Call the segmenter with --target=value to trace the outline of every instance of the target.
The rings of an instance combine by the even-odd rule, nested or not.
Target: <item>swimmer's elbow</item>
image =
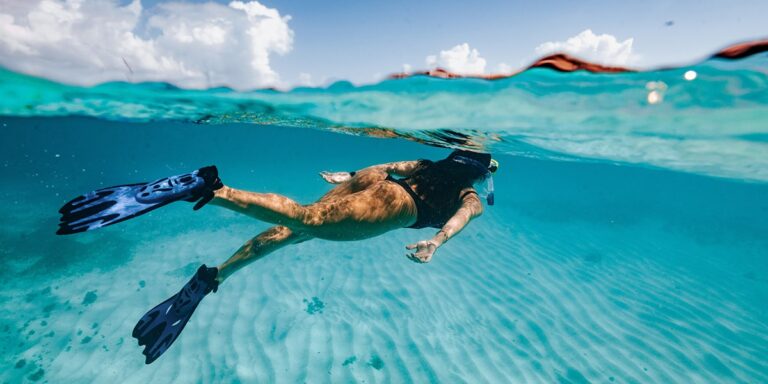
[[[471,217],[473,219],[479,217],[483,214],[484,210],[482,203],[479,203],[475,208]]]
[[[461,208],[457,213],[464,218],[465,221],[468,222],[479,216],[483,214],[483,208],[482,204],[468,204]]]
[[[466,207],[470,214],[470,219],[473,219],[477,217],[481,216],[484,211],[484,207],[481,201],[473,195],[474,198],[468,200]]]
[[[471,190],[475,193],[465,193],[463,200],[461,209],[468,213],[468,217],[470,220],[480,216],[483,212],[484,208],[482,203],[477,194],[474,190]]]

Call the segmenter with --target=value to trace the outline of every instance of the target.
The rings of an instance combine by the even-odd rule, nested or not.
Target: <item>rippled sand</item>
[[[768,273],[765,186],[659,171],[597,164],[563,163],[501,158],[508,172],[497,177],[497,205],[440,250],[430,265],[417,265],[406,259],[404,245],[431,235],[432,231],[403,230],[364,242],[337,243],[315,240],[281,250],[239,272],[203,301],[179,340],[157,361],[148,367],[130,331],[144,312],[177,291],[202,263],[219,263],[266,226],[210,205],[196,214],[186,204],[175,204],[141,218],[90,233],[66,237],[53,237],[60,199],[32,178],[14,182],[27,188],[1,187],[0,226],[1,276],[0,382],[99,383],[217,383],[226,382],[333,383],[476,382],[583,383],[768,383]],[[326,189],[320,182],[290,183],[286,176],[297,172],[297,165],[285,165],[280,174],[262,175],[224,165],[225,172],[234,185],[275,190],[305,201]],[[82,189],[84,185],[71,185],[69,193]]]
[[[214,263],[233,251],[263,225],[249,224],[208,206],[205,213],[236,224],[180,232],[158,226],[160,214],[125,224],[121,233],[94,233],[76,239],[85,253],[128,252],[130,260],[109,270],[21,284],[2,290],[5,342],[3,380],[16,383],[22,376],[32,381],[40,368],[48,382],[277,382],[748,382],[768,381],[768,368],[763,358],[768,352],[765,306],[766,291],[765,271],[750,271],[749,265],[732,264],[730,254],[758,252],[747,245],[705,244],[678,235],[654,222],[620,226],[536,220],[523,213],[503,222],[499,212],[491,211],[439,251],[431,265],[417,265],[405,259],[403,246],[428,232],[403,231],[365,242],[339,243],[312,241],[281,251],[233,276],[217,293],[205,299],[178,342],[155,364],[146,367],[130,332],[144,311],[178,290],[201,262]],[[189,215],[185,207],[170,207],[167,214],[179,219]],[[118,238],[149,227],[145,237],[131,236],[131,243]],[[109,243],[122,241],[127,250]]]

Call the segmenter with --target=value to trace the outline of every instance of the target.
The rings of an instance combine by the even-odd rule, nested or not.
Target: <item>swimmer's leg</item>
[[[392,183],[381,182],[356,193],[304,206],[286,196],[270,193],[258,193],[234,189],[226,186],[216,191],[211,204],[227,208],[265,222],[280,225],[313,237],[339,241],[357,240],[373,237],[394,229],[405,227],[413,223],[416,213],[412,198],[400,187]]]
[[[286,245],[297,243],[311,238],[282,226],[277,226],[269,229],[256,236],[244,245],[231,257],[227,261],[215,268],[210,268],[205,265],[201,266],[194,277],[176,294],[153,308],[144,315],[135,327],[132,334],[138,341],[140,346],[145,346],[143,353],[146,357],[146,363],[150,364],[162,355],[179,336],[195,310],[204,297],[212,292],[216,292],[220,283],[237,270],[254,261]]]
[[[225,186],[215,192],[211,204],[223,207],[272,224],[283,225],[293,228],[300,226],[307,215],[306,208],[297,202],[287,197],[278,194],[270,193],[259,193],[235,189]]]
[[[228,277],[241,268],[287,245],[299,243],[311,239],[311,236],[293,231],[287,227],[283,226],[274,226],[261,233],[250,240],[246,243],[226,261],[217,267],[218,269],[217,281],[221,283]]]

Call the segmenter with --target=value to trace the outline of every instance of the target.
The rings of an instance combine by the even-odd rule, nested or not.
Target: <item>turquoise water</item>
[[[768,54],[737,61],[710,61],[680,69],[620,75],[566,74],[541,69],[502,81],[442,80],[420,77],[359,87],[340,82],[326,89],[238,92],[223,89],[188,91],[161,84],[107,84],[90,89],[67,86],[6,71],[0,73],[0,177],[1,327],[0,381],[66,383],[335,382],[748,383],[768,383],[768,213]],[[59,207],[70,198],[98,187],[150,180],[216,163],[226,184],[245,189],[280,193],[307,203],[331,188],[316,175],[321,170],[352,170],[387,161],[444,157],[449,151],[425,143],[490,149],[502,164],[495,178],[497,204],[441,249],[428,265],[417,265],[406,259],[404,245],[433,236],[433,230],[401,230],[361,242],[312,241],[285,248],[237,273],[202,303],[177,343],[150,366],[129,334],[142,313],[178,290],[201,263],[218,264],[267,225],[210,205],[197,213],[182,202],[111,227],[72,236],[55,236]],[[662,102],[648,103],[648,92],[660,91]],[[688,69],[699,74],[692,82],[682,78]]]

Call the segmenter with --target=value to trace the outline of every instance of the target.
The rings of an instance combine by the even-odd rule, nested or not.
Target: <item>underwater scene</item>
[[[685,67],[625,73],[564,72],[541,67],[496,80],[418,75],[361,86],[341,81],[327,87],[245,91],[222,88],[187,90],[163,83],[107,83],[89,88],[68,85],[0,69],[0,198],[0,307],[0,383],[20,383],[767,383],[768,375],[768,54],[760,52],[738,60],[713,58]],[[352,171],[391,161],[444,158],[455,148],[489,151],[500,165],[494,176],[495,204],[437,251],[430,263],[419,265],[408,259],[406,245],[434,236],[435,229],[402,229],[361,241],[308,240],[279,250],[232,275],[201,303],[179,339],[149,366],[131,331],[146,311],[178,291],[201,264],[218,265],[269,224],[211,204],[197,211],[182,201],[110,227],[58,237],[59,209],[76,196],[98,188],[156,180],[215,164],[225,185],[250,191],[276,193],[308,205],[332,188],[317,174],[322,171]]]

